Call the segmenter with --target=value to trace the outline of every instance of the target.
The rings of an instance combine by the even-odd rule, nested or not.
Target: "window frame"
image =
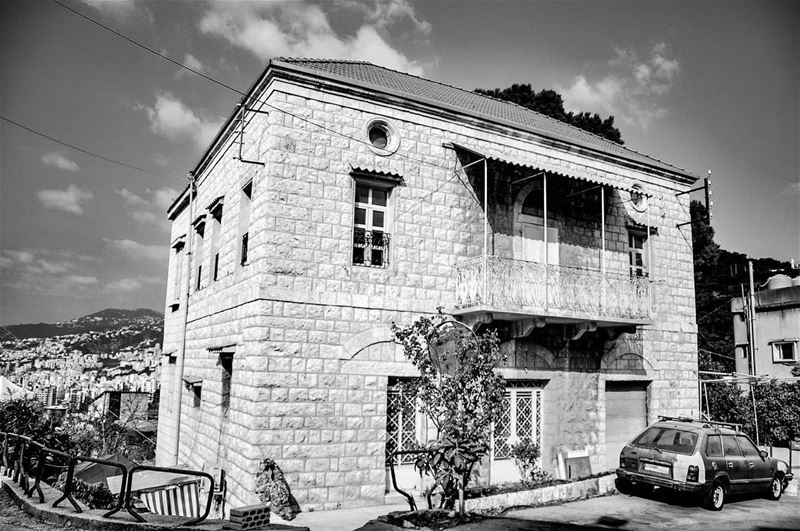
[[[527,437],[541,448],[542,426],[542,388],[535,386],[507,386],[504,396],[504,400],[508,399],[509,408],[508,435],[506,443],[508,447],[507,454],[505,450],[498,457],[497,438],[497,422],[492,424],[490,439],[490,460],[495,461],[512,459],[510,449],[513,444]],[[532,415],[534,416],[531,422],[531,432],[530,436],[518,433],[518,403],[520,397],[524,398],[530,393]]]
[[[783,339],[785,340],[772,341],[769,343],[772,351],[772,362],[778,364],[792,364],[798,362],[798,340],[792,339]],[[783,352],[781,347],[787,346],[791,346],[792,354],[792,359],[787,359],[780,356]]]
[[[230,410],[230,403],[232,387],[234,354],[233,352],[220,352],[217,363],[220,368],[220,397],[221,413],[223,418],[227,418]]]
[[[631,278],[650,278],[650,265],[647,260],[647,247],[649,244],[649,240],[647,232],[638,228],[628,227],[627,232],[627,242],[626,247],[629,260],[629,271]],[[641,241],[641,247],[634,247],[634,238],[639,238]],[[641,258],[641,266],[635,261],[636,257]]]
[[[240,268],[246,266],[250,263],[249,248],[249,232],[252,214],[252,206],[254,183],[251,178],[240,188],[239,215],[237,236],[238,258],[237,262]]]
[[[373,269],[388,269],[391,263],[391,237],[393,229],[393,214],[392,201],[394,184],[373,179],[357,178],[353,179],[354,183],[352,196],[353,206],[351,241],[351,254],[350,261],[351,265]],[[374,191],[382,191],[385,195],[385,205],[379,205],[374,202]],[[372,259],[372,250],[379,250],[382,254],[381,264],[373,264]],[[381,212],[383,216],[383,224],[381,228],[374,225],[375,212]],[[359,202],[359,188],[367,188],[367,202]],[[374,245],[371,240],[375,232],[381,233],[381,245]],[[358,209],[364,210],[364,223],[356,223],[356,216]],[[356,249],[361,249],[363,254],[361,262],[355,262]],[[362,244],[357,237],[358,230],[363,231],[364,237]]]
[[[399,380],[387,386],[386,435],[386,440],[384,452],[386,467],[390,465],[389,454],[389,447],[390,441],[394,441],[397,448],[401,451],[418,449],[421,445],[421,441],[426,440],[427,420],[426,415],[419,410],[419,399],[406,393],[403,384],[404,380]],[[407,400],[411,402],[414,419],[414,433],[412,438],[403,437],[409,430],[404,430],[405,418],[407,404],[402,404],[399,410],[398,419],[393,423],[397,428],[395,436],[391,428],[392,421],[390,403],[393,397],[399,397],[395,400]],[[410,454],[397,457],[394,462],[395,466],[411,464],[416,460],[416,455]]]

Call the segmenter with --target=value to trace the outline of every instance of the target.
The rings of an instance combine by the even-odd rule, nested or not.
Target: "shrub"
[[[522,482],[528,484],[535,485],[549,481],[553,479],[550,474],[541,470],[538,466],[537,462],[541,454],[540,447],[528,438],[524,438],[511,446],[511,456],[520,473]]]
[[[89,483],[73,477],[73,485],[71,493],[74,498],[85,504],[91,509],[109,509],[115,507],[118,502],[118,495],[112,494],[109,488],[105,482]],[[59,479],[53,487],[63,491],[65,487],[66,479],[66,472]]]

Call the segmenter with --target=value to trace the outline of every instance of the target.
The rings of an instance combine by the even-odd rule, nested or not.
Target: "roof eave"
[[[695,183],[700,177],[692,173],[662,162],[662,166],[655,164],[648,164],[641,161],[608,152],[586,144],[565,137],[556,133],[546,133],[532,127],[528,127],[483,113],[444,103],[420,96],[404,93],[398,93],[374,84],[356,81],[350,78],[280,60],[272,60],[269,65],[274,70],[283,69],[300,73],[319,79],[329,80],[346,85],[384,94],[392,99],[399,99],[411,101],[435,108],[442,109],[506,127],[572,146],[613,159],[623,160],[638,166],[645,166],[653,169],[660,173],[668,173],[687,185]]]

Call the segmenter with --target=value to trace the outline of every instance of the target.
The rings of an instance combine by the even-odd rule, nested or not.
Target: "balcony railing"
[[[651,319],[651,283],[649,278],[602,272],[598,270],[561,266],[490,256],[474,258],[457,267],[456,309],[462,311],[479,310],[535,316],[551,316],[602,321],[640,322]]]

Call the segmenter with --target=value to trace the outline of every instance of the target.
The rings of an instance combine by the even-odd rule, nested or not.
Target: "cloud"
[[[183,64],[197,71],[204,72],[205,68],[202,62],[193,55],[188,53],[187,52],[184,59]]]
[[[785,188],[785,192],[788,194],[794,194],[792,195],[800,194],[800,181],[796,182],[788,183]]]
[[[79,170],[78,164],[59,152],[51,152],[42,156],[42,162],[47,165],[53,166],[66,171],[72,171],[74,172]]]
[[[103,238],[107,245],[126,258],[135,260],[154,261],[165,262],[168,258],[168,250],[166,246],[160,245],[152,245],[144,244],[128,239],[118,240]]]
[[[125,188],[118,188],[112,185],[114,192],[122,198],[127,206],[131,208],[128,212],[129,216],[138,222],[144,224],[156,224],[161,230],[169,231],[170,226],[165,214],[168,208],[177,196],[178,192],[172,188],[166,187],[154,190],[147,188],[144,195],[137,194]]]
[[[83,190],[75,185],[70,184],[66,190],[37,190],[37,196],[46,209],[52,209],[72,213],[79,215],[83,214],[83,203],[93,198],[92,192]]]
[[[645,129],[655,120],[667,115],[668,111],[662,104],[663,97],[671,91],[680,72],[679,60],[669,57],[666,43],[657,43],[650,51],[645,59],[640,59],[636,51],[631,48],[614,50],[614,56],[605,67],[609,72],[593,78],[586,74],[578,74],[571,85],[567,87],[556,87],[564,98],[566,107],[573,111],[588,111],[614,115],[628,125],[636,124]]]
[[[3,270],[0,280],[3,288],[38,294],[62,296],[78,296],[90,294],[89,287],[98,283],[97,277],[86,273],[87,268],[95,259],[91,257],[80,255],[70,251],[21,249],[23,250],[3,250],[0,256],[0,266]]]
[[[221,121],[207,116],[199,116],[178,99],[168,92],[158,92],[156,96],[156,100],[153,107],[141,105],[137,107],[146,112],[150,122],[150,129],[155,133],[173,140],[190,139],[201,147],[207,146],[213,138],[221,125]]]
[[[125,278],[110,282],[105,286],[104,290],[110,292],[123,293],[136,291],[142,288],[146,284],[159,284],[163,282],[163,280],[156,277],[140,277],[136,278]]]
[[[76,275],[68,275],[65,280],[69,283],[79,285],[93,285],[98,283],[98,279],[94,276]]]
[[[179,194],[177,190],[167,187],[162,188],[152,192],[153,196],[153,200],[157,208],[163,213],[167,211]]]
[[[132,192],[125,188],[117,188],[116,186],[112,185],[114,192],[121,196],[125,201],[129,205],[144,205],[148,203],[140,196]]]
[[[333,4],[338,9],[347,10],[359,26],[353,35],[339,35],[332,27],[323,8],[304,1],[277,3],[267,2],[263,3],[227,5],[215,4],[202,17],[199,27],[202,32],[224,38],[231,44],[249,51],[262,61],[277,56],[322,57],[334,59],[365,60],[390,68],[419,75],[423,74],[423,65],[410,59],[387,41],[387,28],[403,21],[411,24],[413,31],[420,33],[430,32],[430,24],[417,18],[412,5],[405,0],[381,0],[370,3],[346,1]]]

